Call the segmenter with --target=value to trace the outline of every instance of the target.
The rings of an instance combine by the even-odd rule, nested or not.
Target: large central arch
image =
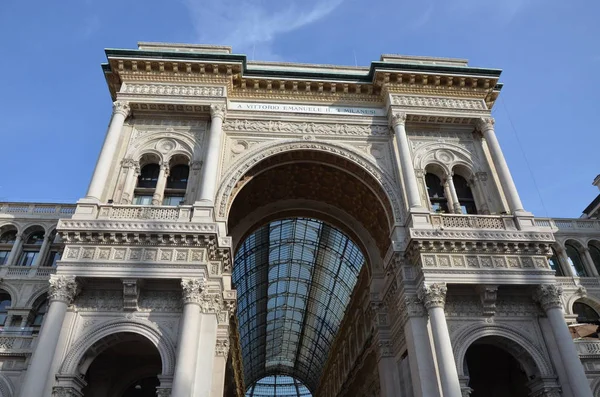
[[[268,154],[240,160],[228,173],[218,195],[217,206],[218,215],[225,216],[235,252],[233,280],[238,292],[238,316],[246,385],[250,386],[266,376],[287,375],[297,379],[313,391],[317,390],[332,343],[341,323],[361,271],[371,274],[378,271],[391,245],[390,236],[394,226],[401,221],[400,203],[389,179],[374,166],[339,147],[303,142],[274,144]]]

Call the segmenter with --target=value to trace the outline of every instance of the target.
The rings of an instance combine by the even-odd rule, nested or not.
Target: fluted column
[[[419,194],[418,186],[410,151],[409,144],[405,128],[407,114],[400,112],[394,112],[392,115],[392,123],[396,138],[400,158],[399,158],[403,180],[404,181],[409,208],[422,209],[422,205]]]
[[[453,212],[457,214],[461,214],[462,210],[460,204],[456,191],[453,181],[453,179],[452,175],[448,175],[446,179],[446,181],[448,185],[448,189],[450,194],[452,198],[452,208]]]
[[[552,329],[556,342],[570,386],[574,396],[581,397],[592,397],[591,389],[582,364],[565,321],[563,308],[561,299],[562,289],[559,285],[552,284],[539,285],[534,293],[533,297],[540,305],[545,312]]]
[[[481,118],[478,122],[478,127],[482,133],[487,143],[494,165],[499,177],[501,185],[508,202],[509,207],[512,213],[520,212],[524,212],[523,206],[514,182],[497,138],[494,129],[494,119],[490,117],[488,118]]]
[[[415,397],[439,397],[440,393],[437,380],[433,352],[431,348],[429,333],[427,327],[427,320],[424,305],[415,297],[407,296],[399,305],[400,313],[403,313],[404,331],[407,345],[408,355],[412,384]]]
[[[113,112],[111,121],[92,177],[86,197],[100,201],[110,170],[112,169],[111,164],[116,154],[121,133],[125,120],[129,114],[130,108],[127,102],[119,101],[113,102]]]
[[[122,193],[119,202],[122,204],[131,204],[133,200],[134,191],[137,183],[136,179],[140,172],[139,162],[132,159],[125,159],[122,163],[123,167],[127,167],[127,173],[126,175]]]
[[[168,176],[169,176],[169,162],[160,162],[160,168],[158,177],[155,189],[152,200],[152,205],[162,205],[163,198]]]
[[[201,172],[200,188],[198,197],[200,201],[212,203],[214,201],[218,174],[218,164],[222,131],[222,125],[226,110],[226,105],[211,105],[210,109],[211,115],[211,125],[208,138],[205,157]]]
[[[55,376],[50,370],[63,323],[68,307],[72,302],[78,292],[78,286],[74,276],[63,276],[51,275],[49,293],[50,305],[38,337],[37,344],[20,393],[20,397],[43,396],[45,386],[47,381]]]
[[[183,302],[184,304],[177,351],[177,357],[172,390],[171,397],[192,397],[193,388],[196,370],[197,358],[197,353],[199,341],[201,306],[205,292],[205,280],[200,278],[184,278],[181,282],[183,293]]]
[[[596,267],[592,257],[591,256],[589,248],[585,247],[584,246],[583,251],[583,252],[590,276],[598,277],[599,275],[598,269]]]
[[[7,260],[6,263],[9,266],[14,266],[17,259],[18,259],[18,255],[21,249],[23,235],[21,234],[17,234],[15,240],[13,244]]]
[[[443,397],[461,397],[461,389],[449,333],[446,321],[444,310],[447,288],[445,284],[439,283],[428,285],[421,285],[418,294],[419,299],[422,301],[429,314],[433,339],[439,371]]]
[[[49,233],[45,233],[43,241],[37,256],[36,256],[35,260],[32,265],[33,267],[37,267],[42,265],[48,249],[48,245],[50,244],[51,235]]]

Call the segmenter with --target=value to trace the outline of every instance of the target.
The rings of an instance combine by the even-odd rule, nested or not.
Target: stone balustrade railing
[[[596,232],[600,233],[600,220],[586,219],[555,218],[535,218],[535,222],[536,226],[545,227],[549,227],[556,232],[570,232],[585,233]]]
[[[575,339],[575,345],[580,357],[591,356],[600,356],[600,339]]]
[[[148,220],[171,221],[190,221],[193,209],[192,206],[153,206],[131,205],[103,205],[99,207],[98,215],[98,219],[131,219]]]
[[[2,331],[0,334],[0,354],[4,355],[9,354],[32,354],[35,343],[36,336],[31,335],[31,331],[20,335],[16,333],[6,332]]]
[[[8,279],[15,278],[49,278],[50,275],[56,272],[56,267],[18,266],[0,266],[0,278],[4,278]]]
[[[0,218],[3,215],[10,215],[14,217],[54,218],[70,218],[76,210],[76,204],[62,204],[28,203],[14,203],[6,202],[4,203],[0,203]]]
[[[485,229],[508,230],[515,230],[515,224],[511,216],[497,215],[471,215],[449,214],[438,214],[434,215],[431,215],[431,222],[434,227],[455,228]]]

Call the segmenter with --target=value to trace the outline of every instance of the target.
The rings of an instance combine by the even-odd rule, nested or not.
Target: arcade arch
[[[380,182],[358,164],[338,155],[316,150],[293,150],[275,154],[260,161],[238,177],[228,193],[220,189],[220,200],[226,200],[228,231],[232,238],[235,255],[232,280],[238,292],[238,319],[247,393],[252,394],[263,379],[294,379],[306,386],[308,392],[317,390],[331,347],[361,272],[367,272],[371,278],[380,276],[383,259],[390,249],[392,232],[396,219],[392,205]]]

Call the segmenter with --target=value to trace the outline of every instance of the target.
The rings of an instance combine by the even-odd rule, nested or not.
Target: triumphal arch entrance
[[[376,396],[462,397],[470,396],[593,396],[565,322],[563,298],[548,259],[555,238],[550,224],[538,221],[523,207],[497,139],[491,111],[502,87],[499,70],[470,67],[465,60],[385,55],[368,67],[251,62],[226,47],[141,43],[137,50],[106,50],[108,60],[103,68],[114,104],[111,121],[87,194],[79,201],[72,218],[60,220],[57,230],[66,247],[48,288],[49,308],[21,390],[21,396],[171,396],[175,397]]]

